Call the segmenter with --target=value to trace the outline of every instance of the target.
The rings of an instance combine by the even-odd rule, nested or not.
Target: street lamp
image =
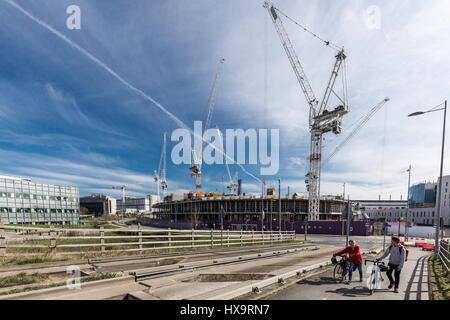
[[[438,259],[439,249],[439,231],[440,227],[441,205],[442,184],[443,170],[444,151],[445,139],[446,115],[447,105],[447,99],[444,103],[444,108],[435,109],[438,107],[442,106],[442,103],[434,108],[424,112],[416,112],[409,115],[411,117],[425,114],[426,113],[434,112],[444,110],[443,129],[442,145],[441,152],[441,160],[440,173],[438,201],[438,205],[436,218],[435,245],[434,257]]]
[[[279,191],[279,215],[278,219],[279,229],[278,227],[279,231],[279,234],[281,234],[281,179],[278,179]]]
[[[410,185],[411,169],[411,165],[409,165],[409,169],[406,171],[409,172],[408,184],[407,201],[406,214],[405,231],[405,239],[406,243],[408,241],[409,233],[409,222],[408,218],[409,210],[409,199]]]

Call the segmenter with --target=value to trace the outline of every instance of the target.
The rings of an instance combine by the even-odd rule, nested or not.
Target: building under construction
[[[202,197],[192,197],[190,192],[183,197],[174,195],[169,195],[164,202],[158,203],[153,206],[154,210],[153,214],[154,220],[159,220],[162,224],[164,221],[173,223],[175,222],[181,226],[198,225],[202,227],[220,227],[222,218],[225,222],[235,221],[237,225],[233,225],[232,229],[241,229],[240,224],[245,224],[250,229],[256,229],[256,223],[260,223],[264,215],[264,224],[268,230],[273,223],[278,224],[279,210],[279,197],[276,195],[266,195],[262,198],[261,195],[232,195],[206,194]],[[301,194],[296,194],[281,197],[281,219],[282,223],[292,221],[305,221],[308,216],[308,196]],[[341,197],[331,196],[321,197],[320,208],[320,220],[336,221],[340,219],[346,203]],[[250,225],[255,222],[254,228]]]

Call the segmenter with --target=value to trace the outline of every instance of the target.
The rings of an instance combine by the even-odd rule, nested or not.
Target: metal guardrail
[[[440,243],[439,257],[447,272],[448,273],[450,273],[450,239],[446,239],[448,240],[441,240]]]
[[[68,255],[87,253],[126,252],[136,251],[140,252],[148,251],[195,248],[204,247],[224,247],[272,244],[293,241],[296,236],[294,231],[275,232],[271,231],[253,231],[211,230],[175,230],[117,229],[81,230],[58,230],[57,232],[53,229],[25,228],[49,234],[45,236],[32,235],[23,237],[24,241],[30,243],[19,245],[8,245],[4,239],[4,227],[0,225],[0,255],[6,255],[6,248],[27,249],[47,249],[52,253],[56,253],[58,248],[63,249],[58,251],[59,254]],[[78,243],[66,243],[71,240],[94,240]],[[62,248],[84,248],[80,251],[67,251]],[[49,244],[32,244],[40,241],[49,241]],[[114,235],[105,235],[109,233]]]

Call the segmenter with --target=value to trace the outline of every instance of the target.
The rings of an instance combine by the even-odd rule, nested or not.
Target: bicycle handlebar
[[[367,262],[373,262],[375,264],[379,263],[381,260],[377,259],[375,260],[365,259],[365,266]]]

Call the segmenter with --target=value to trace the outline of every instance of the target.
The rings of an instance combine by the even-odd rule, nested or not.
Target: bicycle
[[[371,295],[373,294],[375,290],[380,288],[382,280],[383,281],[384,281],[383,276],[382,278],[381,272],[386,272],[388,268],[385,266],[384,262],[380,262],[379,260],[365,260],[365,266],[367,262],[373,262],[371,273],[368,279],[367,280],[367,286]]]
[[[343,282],[347,277],[348,272],[350,268],[350,263],[349,258],[345,255],[342,256],[338,256],[342,258],[338,262],[334,255],[331,262],[336,265],[335,266],[333,274],[334,280],[341,282]]]

